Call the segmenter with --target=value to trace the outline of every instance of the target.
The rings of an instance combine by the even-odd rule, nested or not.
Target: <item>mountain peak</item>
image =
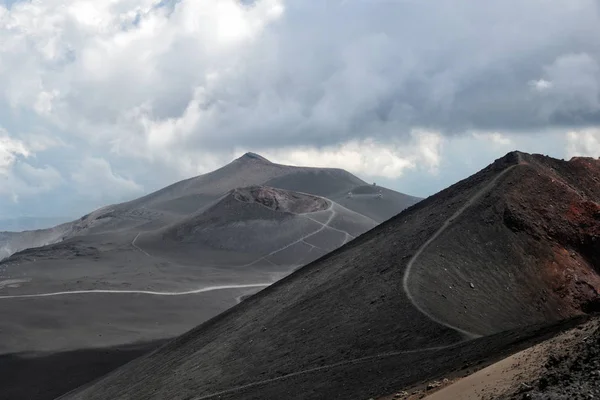
[[[238,158],[238,160],[251,161],[259,161],[268,163],[272,163],[269,160],[263,157],[258,154],[252,152],[248,152]]]
[[[497,160],[495,161],[498,162],[512,164],[518,163],[519,161],[531,156],[530,154],[516,150],[515,150],[508,153],[504,156]]]

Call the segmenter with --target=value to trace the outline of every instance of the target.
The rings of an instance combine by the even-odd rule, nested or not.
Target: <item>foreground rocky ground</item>
[[[596,316],[586,320],[584,319],[575,326],[541,342],[490,364],[483,368],[476,368],[476,372],[465,370],[451,372],[436,380],[424,382],[417,386],[399,391],[391,395],[382,397],[377,400],[415,400],[419,399],[432,400],[560,400],[583,399],[600,399],[600,317]]]
[[[547,360],[542,364],[538,376],[531,380],[520,383],[519,388],[515,393],[502,397],[503,400],[519,400],[523,399],[544,400],[591,399],[600,399],[600,321],[596,320],[572,331],[572,340],[564,346],[558,346],[548,350]]]

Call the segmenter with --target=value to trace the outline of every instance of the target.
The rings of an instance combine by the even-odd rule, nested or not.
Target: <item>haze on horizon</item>
[[[596,0],[542,0],[477,3],[465,0],[381,1],[347,0],[115,0],[107,3],[88,0],[0,0],[0,219],[25,217],[76,217],[103,205],[134,198],[180,180],[216,169],[249,150],[278,163],[343,168],[365,179],[414,196],[427,196],[467,176],[513,149],[567,159],[576,155],[600,157],[600,3]]]

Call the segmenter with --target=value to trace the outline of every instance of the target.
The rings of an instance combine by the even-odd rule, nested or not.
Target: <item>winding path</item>
[[[472,333],[452,325],[439,319],[430,313],[418,304],[411,292],[409,285],[410,275],[417,260],[422,254],[450,225],[458,217],[494,186],[500,178],[504,176],[519,164],[516,164],[505,169],[495,177],[487,185],[477,192],[470,198],[452,215],[448,218],[438,230],[420,247],[407,264],[403,279],[403,287],[407,296],[413,305],[423,314],[433,321],[439,324],[459,332],[471,339],[482,336]],[[521,159],[519,154],[519,163],[521,163]]]
[[[327,202],[329,206],[325,209],[317,212],[329,212],[330,214],[326,222],[321,222],[313,218],[306,216],[309,214],[314,214],[315,212],[306,213],[298,215],[303,217],[320,225],[320,228],[303,236],[300,238],[278,249],[274,250],[267,254],[258,258],[252,262],[235,267],[240,268],[251,266],[263,260],[268,262],[273,265],[276,265],[267,258],[270,257],[282,251],[299,243],[305,244],[310,246],[310,252],[315,248],[320,249],[326,252],[328,251],[305,241],[305,240],[319,233],[325,229],[328,229],[339,232],[345,235],[345,239],[341,245],[345,244],[356,237],[347,232],[330,226],[330,224],[333,219],[338,214],[334,207],[338,204],[330,200],[320,197]],[[150,254],[137,245],[136,242],[142,232],[139,232],[131,242],[132,247],[149,257],[161,259],[161,258]],[[164,261],[170,262],[168,259]]]
[[[37,294],[12,295],[0,296],[0,299],[38,298],[41,297],[51,297],[68,295],[89,294],[137,294],[157,296],[181,296],[192,295],[211,291],[220,290],[246,288],[256,288],[269,286],[272,283],[262,283],[258,284],[229,285],[215,286],[211,286],[189,291],[175,292],[143,291],[145,290],[105,290],[101,289],[93,290],[85,290],[67,291]]]
[[[409,261],[407,265],[403,280],[404,291],[411,302],[418,310],[430,319],[435,322],[464,334],[469,339],[473,339],[480,336],[451,325],[438,319],[419,306],[410,292],[408,283],[413,266],[425,249],[432,243],[447,229],[449,225],[476,201],[493,187],[501,177],[520,164],[516,164],[505,169],[495,177],[484,187],[467,200],[464,205],[445,221],[441,227],[421,246]],[[358,364],[374,360],[416,353],[423,353],[452,348],[461,345],[465,341],[461,341],[450,345],[433,347],[415,350],[383,353],[374,355],[303,370],[273,378],[254,382],[217,392],[193,398],[192,400],[208,400],[260,386],[294,377],[344,366]],[[521,163],[521,158],[519,154],[519,163]]]
[[[346,237],[350,237],[353,239],[357,238],[349,233],[349,232],[332,227],[328,224],[331,222],[331,219],[327,222],[325,224],[317,220],[312,218],[305,215],[304,216],[305,218],[317,223],[323,226],[328,229],[339,232],[346,235]],[[337,215],[337,211],[334,210],[334,206],[332,203],[331,211]]]
[[[85,294],[137,294],[159,296],[179,296],[192,295],[217,290],[221,290],[241,288],[250,288],[267,287],[273,283],[259,283],[261,284],[212,286],[194,290],[175,292],[166,292],[139,290],[118,290],[102,289],[80,290],[33,294],[0,296],[0,300],[5,299],[32,298]],[[320,248],[304,241],[306,239],[328,228],[347,234],[346,241],[350,237],[355,238],[346,232],[330,227],[329,224],[337,214],[333,207],[335,203],[328,201],[329,207],[322,211],[329,211],[330,215],[324,224],[314,219],[307,217],[309,219],[320,224],[320,228],[300,238],[249,263],[240,267],[245,267],[253,265],[262,260],[264,260],[273,265],[276,265],[267,258],[298,243],[304,243],[312,248]],[[131,242],[131,246],[148,257],[153,258],[159,258],[150,254],[136,244],[137,239],[141,236],[140,231]]]
[[[359,364],[374,360],[399,356],[409,354],[432,352],[439,350],[443,350],[461,345],[464,342],[460,342],[450,345],[433,347],[414,350],[409,350],[394,352],[389,352],[340,362],[321,366],[292,373],[269,379],[258,381],[202,396],[193,398],[190,400],[207,400],[215,398],[219,398],[224,395],[232,394],[244,390],[287,379],[294,377],[322,371],[344,366]]]
[[[135,243],[141,234],[141,232],[138,232],[134,239],[133,239],[131,243],[132,247],[149,257],[154,257],[138,246]]]
[[[444,221],[443,225],[424,243],[418,249],[407,264],[403,280],[403,288],[409,300],[419,311],[433,321],[439,324],[460,332],[470,339],[480,336],[449,324],[436,318],[417,303],[410,291],[409,282],[411,272],[417,260],[430,245],[449,227],[451,223],[493,187],[501,177],[505,175],[519,164],[516,164],[505,169],[495,177],[484,187],[467,200],[457,211]],[[201,396],[192,398],[192,400],[208,400],[235,393],[248,389],[299,376],[349,365],[359,364],[375,360],[411,354],[431,352],[456,347],[463,343],[462,341],[450,345],[403,351],[382,353],[303,370],[272,378],[254,382]],[[215,286],[186,292],[121,291],[115,290],[98,290],[63,292],[32,295],[0,296],[0,299],[12,298],[45,297],[73,294],[92,293],[135,293],[151,295],[173,296],[193,294],[215,290],[238,288],[263,287],[270,284],[256,284],[250,285]],[[336,214],[332,202],[327,210],[331,211],[329,218],[319,229],[289,244],[262,257],[247,265],[251,265],[291,246],[327,228],[329,224]],[[133,246],[147,255],[151,256],[134,244],[139,235],[131,242]],[[519,154],[519,163],[521,163],[521,158]],[[315,222],[320,222],[308,217]]]
[[[262,260],[269,261],[268,257],[272,256],[279,252],[284,250],[296,244],[303,242],[310,246],[310,244],[303,241],[308,238],[322,231],[329,226],[329,224],[338,213],[333,209],[333,202],[327,200],[329,203],[329,207],[322,212],[329,211],[330,215],[325,223],[320,222],[311,218],[307,218],[318,223],[321,224],[320,228],[290,243],[263,256],[247,264],[240,266],[241,267],[247,267],[253,265]],[[317,247],[316,245],[312,247]]]

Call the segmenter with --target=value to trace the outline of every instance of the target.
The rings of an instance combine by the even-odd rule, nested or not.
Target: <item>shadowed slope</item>
[[[375,392],[387,382],[396,382],[396,388],[426,377],[433,372],[456,367],[465,356],[500,350],[509,342],[488,339],[459,344],[465,339],[452,326],[471,332],[486,334],[537,322],[547,322],[580,312],[574,308],[563,312],[538,307],[535,303],[521,303],[521,308],[512,308],[513,318],[507,319],[498,305],[513,298],[525,300],[530,292],[519,291],[530,283],[528,270],[510,270],[519,286],[507,292],[480,290],[464,277],[451,293],[442,292],[447,284],[442,273],[433,271],[430,279],[422,272],[430,269],[421,265],[435,255],[444,256],[437,248],[455,240],[455,247],[450,254],[467,259],[473,254],[482,259],[475,266],[478,271],[489,274],[506,267],[505,263],[487,255],[505,251],[505,244],[518,248],[529,234],[504,228],[507,205],[493,198],[505,198],[505,187],[531,168],[531,163],[544,161],[542,157],[511,153],[475,175],[423,201],[343,247],[309,265],[174,341],[159,351],[135,361],[91,386],[67,397],[71,399],[169,398],[178,399],[242,398],[247,399],[292,398],[296,399],[353,398]],[[467,245],[461,239],[471,231],[483,236],[489,234],[488,223],[495,231],[504,232],[498,239],[479,240]],[[406,280],[418,307],[409,298],[403,288],[409,260],[414,262],[416,279],[409,275]],[[443,294],[456,304],[447,316],[434,307],[445,300]],[[571,174],[580,185],[593,182],[594,166],[583,179]],[[431,268],[463,268],[455,263],[433,264]],[[538,197],[539,193],[523,192],[523,204]],[[560,193],[552,193],[554,202],[561,204],[569,200]],[[539,265],[534,253],[527,265],[532,271]],[[512,263],[524,263],[514,253],[506,252]],[[541,281],[535,289],[550,291],[550,286]],[[480,323],[477,317],[484,312],[491,316]],[[433,237],[433,241],[419,254],[419,249]],[[569,171],[576,167],[566,163],[560,165]],[[563,300],[563,305],[573,301],[568,295]],[[548,231],[541,241],[550,240]],[[433,367],[428,359],[437,360]],[[527,164],[519,163],[522,156]]]
[[[94,379],[98,376],[107,373],[132,359],[147,353],[159,347],[164,341],[141,343],[116,347],[95,348],[84,350],[78,350],[59,353],[20,353],[0,355],[0,399],[5,400],[28,399],[26,400],[54,399],[75,387]],[[35,384],[32,384],[32,377],[36,378]]]

